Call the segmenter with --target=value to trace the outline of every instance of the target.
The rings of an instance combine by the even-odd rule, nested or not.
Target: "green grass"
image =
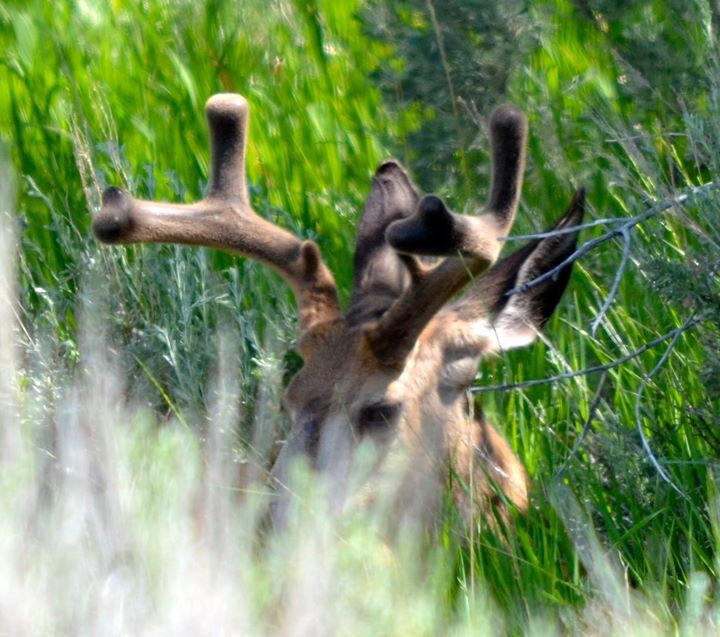
[[[532,507],[511,529],[463,528],[450,511],[438,522],[438,536],[389,551],[362,514],[330,522],[312,491],[298,496],[295,526],[282,538],[264,536],[261,511],[267,495],[240,478],[267,467],[285,426],[278,406],[283,384],[301,362],[293,351],[293,303],[282,281],[258,265],[207,250],[160,247],[107,250],[92,240],[88,225],[102,185],[121,184],[135,195],[188,201],[201,197],[209,168],[203,102],[215,91],[245,94],[252,107],[248,171],[256,211],[320,244],[347,298],[354,228],[375,167],[386,155],[413,156],[407,136],[434,113],[420,105],[401,113],[377,81],[382,64],[399,64],[390,45],[369,39],[352,2],[123,1],[42,3],[0,1],[0,138],[17,188],[0,179],[0,208],[16,213],[6,225],[19,233],[19,249],[1,248],[0,280],[20,281],[15,292],[2,283],[2,299],[18,297],[17,305],[0,307],[0,484],[0,631],[21,634],[505,634],[712,634],[717,630],[718,466],[717,399],[702,372],[711,357],[720,227],[716,220],[717,194],[691,200],[635,228],[630,260],[615,301],[594,336],[588,327],[609,292],[622,250],[618,241],[608,242],[579,261],[566,298],[546,333],[549,342],[484,363],[477,385],[517,382],[611,362],[682,324],[694,312],[706,318],[706,327],[685,332],[637,401],[642,380],[660,361],[668,342],[608,372],[598,396],[599,373],[524,389],[480,394],[481,407],[504,431],[533,477]],[[531,128],[525,195],[516,233],[538,230],[560,214],[576,184],[589,187],[590,218],[636,215],[658,200],[718,175],[720,79],[709,34],[700,25],[692,31],[688,57],[705,55],[701,89],[686,96],[685,108],[630,98],[608,32],[579,16],[568,1],[529,5],[543,43],[511,75],[508,96],[528,112]],[[672,483],[662,479],[644,447],[641,432]],[[654,3],[655,20],[672,20]]]

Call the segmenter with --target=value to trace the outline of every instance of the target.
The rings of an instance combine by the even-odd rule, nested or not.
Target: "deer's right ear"
[[[408,282],[408,275],[405,267],[395,251],[385,240],[386,229],[392,222],[411,216],[415,211],[421,194],[400,163],[394,160],[387,160],[376,171],[358,228],[354,261],[354,282],[348,320],[359,321],[377,318],[401,294]]]
[[[490,350],[505,350],[527,345],[535,339],[538,331],[547,323],[560,300],[570,278],[572,263],[567,264],[554,275],[537,284],[531,282],[557,267],[575,251],[579,231],[571,230],[582,222],[585,204],[585,191],[581,189],[576,192],[566,214],[545,233],[558,233],[529,243],[499,262],[481,278],[456,306],[457,315],[461,319],[473,324],[477,337],[488,338]],[[528,284],[532,285],[525,290],[521,289]]]

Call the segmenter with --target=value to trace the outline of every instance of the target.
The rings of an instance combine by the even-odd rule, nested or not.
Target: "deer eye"
[[[363,407],[358,414],[357,427],[358,433],[362,435],[366,434],[381,433],[387,431],[394,422],[399,412],[400,406],[396,404],[380,403],[376,403]]]

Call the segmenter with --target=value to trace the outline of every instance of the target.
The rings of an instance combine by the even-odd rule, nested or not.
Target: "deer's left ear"
[[[545,232],[562,231],[566,232],[533,241],[499,262],[482,277],[476,283],[456,305],[457,316],[472,325],[473,335],[486,343],[485,349],[491,351],[507,350],[528,345],[535,339],[539,330],[546,324],[559,302],[569,280],[572,268],[572,263],[562,268],[554,275],[524,291],[517,291],[509,295],[510,290],[517,290],[558,266],[576,250],[578,231],[568,231],[582,222],[585,200],[584,190],[580,189],[576,193],[568,209],[561,219]]]

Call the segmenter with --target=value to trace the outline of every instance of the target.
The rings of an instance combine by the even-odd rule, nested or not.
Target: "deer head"
[[[493,172],[489,201],[479,215],[456,215],[437,196],[421,194],[398,161],[386,161],[376,171],[359,225],[354,262],[354,284],[348,310],[342,314],[333,278],[314,241],[301,241],[287,231],[257,216],[250,206],[245,180],[245,153],[249,105],[241,96],[221,93],[206,103],[213,167],[207,196],[196,204],[180,205],[137,200],[114,186],[104,192],[102,210],[94,217],[93,232],[105,243],[163,242],[210,246],[263,261],[285,278],[296,294],[300,332],[297,348],[305,363],[286,389],[283,405],[292,423],[292,431],[272,470],[278,484],[286,484],[293,459],[301,458],[314,470],[326,477],[335,504],[363,490],[349,483],[360,448],[366,450],[361,482],[393,477],[393,501],[408,512],[432,511],[453,466],[455,494],[466,513],[471,502],[508,501],[522,509],[527,504],[527,479],[523,466],[494,427],[473,410],[466,391],[474,379],[481,356],[531,343],[554,310],[567,283],[571,265],[554,277],[514,295],[506,294],[561,263],[575,248],[577,232],[567,232],[532,242],[496,263],[502,244],[513,223],[520,198],[527,131],[526,117],[515,106],[501,106],[490,119]],[[579,190],[565,215],[553,227],[567,229],[580,224],[585,199]]]

